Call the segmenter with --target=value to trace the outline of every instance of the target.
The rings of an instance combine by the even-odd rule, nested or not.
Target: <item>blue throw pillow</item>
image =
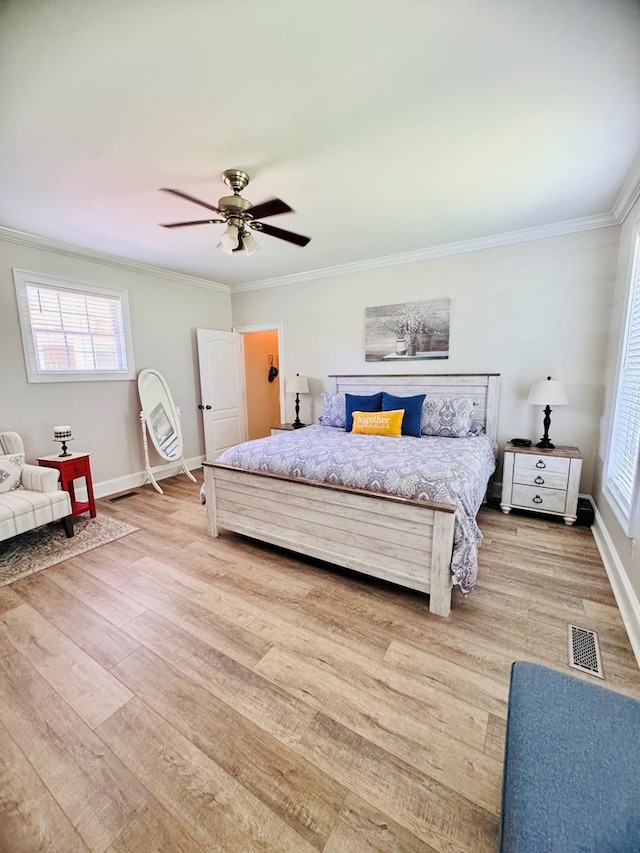
[[[372,395],[363,396],[346,393],[345,398],[346,403],[345,408],[346,412],[345,421],[345,430],[351,433],[353,425],[353,411],[374,412],[381,411],[382,399],[383,393],[379,392]]]
[[[402,423],[402,434],[420,437],[421,433],[421,422],[422,408],[426,395],[404,396],[395,396],[383,391],[382,407],[382,411],[387,411],[401,409],[405,409],[405,413]]]

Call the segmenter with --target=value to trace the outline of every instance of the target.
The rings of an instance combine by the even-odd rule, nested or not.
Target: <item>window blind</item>
[[[640,235],[636,241],[626,329],[611,439],[611,447],[608,469],[608,485],[618,502],[629,527],[632,523],[632,509],[637,503],[636,492],[638,488],[638,469],[640,442]]]
[[[26,288],[27,301],[35,359],[38,372],[43,373],[107,372],[114,373],[124,373],[128,371],[126,343],[121,297],[64,289],[42,284],[27,283]]]

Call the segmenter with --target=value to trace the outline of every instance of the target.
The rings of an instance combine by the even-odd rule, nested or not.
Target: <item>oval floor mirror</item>
[[[187,467],[183,454],[183,442],[180,424],[180,410],[175,404],[172,395],[164,377],[155,369],[148,368],[141,371],[138,376],[138,392],[142,408],[140,414],[145,464],[146,482],[150,482],[159,493],[163,494],[163,490],[159,485],[150,464],[147,431],[157,453],[166,461],[180,463],[178,472],[183,471],[192,481],[197,482]]]

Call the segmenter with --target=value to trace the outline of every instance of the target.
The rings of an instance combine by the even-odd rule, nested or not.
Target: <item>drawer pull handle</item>
[[[543,500],[539,495],[535,495],[532,500],[533,503],[537,504],[541,504],[543,501]]]
[[[542,460],[538,460],[536,463],[536,468],[541,469],[542,469],[546,468],[546,464]]]
[[[539,475],[537,475],[534,481],[536,485],[537,484],[541,485],[545,482],[543,478]]]

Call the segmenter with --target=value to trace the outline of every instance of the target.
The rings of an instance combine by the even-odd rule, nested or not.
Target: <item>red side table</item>
[[[62,488],[70,493],[73,518],[89,510],[91,518],[96,517],[96,510],[89,459],[90,453],[73,453],[65,457],[54,455],[36,458],[40,466],[57,469],[60,473],[60,480]],[[81,477],[85,479],[88,501],[78,501],[75,496],[74,480]]]

